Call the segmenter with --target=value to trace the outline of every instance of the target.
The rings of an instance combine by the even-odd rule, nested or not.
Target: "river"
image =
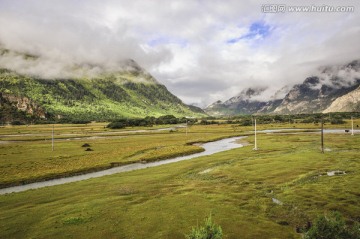
[[[136,163],[112,168],[100,171],[74,176],[33,183],[0,189],[0,195],[16,192],[20,192],[28,190],[51,186],[80,181],[92,178],[94,178],[125,172],[159,166],[162,165],[191,159],[203,156],[225,151],[236,148],[243,147],[243,145],[237,142],[237,141],[246,137],[247,136],[237,137],[228,138],[212,142],[205,143],[200,146],[204,148],[204,151],[200,153],[196,153],[191,155],[177,157],[170,159],[147,163]]]

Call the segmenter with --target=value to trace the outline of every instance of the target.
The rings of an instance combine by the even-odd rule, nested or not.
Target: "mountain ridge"
[[[216,116],[243,114],[285,114],[314,113],[340,111],[357,111],[360,107],[360,102],[355,100],[350,100],[352,92],[356,90],[360,84],[360,60],[355,60],[347,64],[342,65],[323,67],[318,75],[308,77],[300,84],[294,85],[282,99],[277,99],[278,91],[271,100],[264,100],[253,98],[254,93],[244,97],[244,92],[255,92],[255,96],[261,96],[262,91],[266,90],[263,88],[257,91],[252,88],[242,90],[238,96],[231,98],[225,102],[217,101],[205,108],[204,111],[211,115]],[[342,102],[334,106],[330,107],[337,99]],[[338,98],[350,94],[346,101]],[[347,107],[345,102],[351,105],[351,107]],[[288,88],[284,87],[279,92]]]
[[[31,75],[20,74],[14,71],[8,69],[0,68],[0,102],[1,110],[0,119],[3,123],[15,120],[30,121],[37,119],[50,120],[93,120],[102,121],[112,120],[120,118],[136,118],[150,116],[159,116],[171,114],[178,117],[188,116],[191,117],[207,116],[199,107],[185,105],[178,97],[169,92],[165,86],[160,83],[133,60],[127,60],[122,71],[106,72],[90,77],[55,79],[47,79]]]

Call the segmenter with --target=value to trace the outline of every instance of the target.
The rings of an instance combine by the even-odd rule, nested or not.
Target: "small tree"
[[[186,235],[186,238],[189,239],[222,239],[223,235],[221,226],[214,224],[212,221],[211,214],[209,217],[205,219],[205,225],[203,226],[197,227],[195,228],[193,227],[190,233],[191,234]]]
[[[12,121],[11,124],[11,125],[16,126],[20,125],[24,125],[24,123],[18,120],[14,120],[16,121]]]
[[[330,123],[333,124],[345,124],[345,122],[342,118],[338,117],[335,118],[335,117],[331,119]]]
[[[359,223],[355,225],[351,228],[346,226],[345,222],[340,213],[334,212],[327,216],[319,216],[315,223],[305,235],[304,239],[360,239]]]
[[[251,126],[252,124],[252,123],[251,119],[243,119],[240,124],[242,126]]]

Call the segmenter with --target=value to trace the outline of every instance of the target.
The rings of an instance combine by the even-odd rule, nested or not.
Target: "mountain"
[[[342,96],[356,89],[357,88],[357,84],[350,86],[343,86],[339,88],[327,85],[321,84],[318,77],[310,77],[305,80],[303,84],[295,85],[293,89],[289,92],[278,107],[273,112],[278,114],[299,113],[316,113],[321,112],[327,109],[337,98]]]
[[[210,115],[215,116],[234,115],[243,114],[264,113],[268,113],[273,111],[281,102],[281,100],[273,98],[269,101],[262,100],[261,94],[267,89],[260,87],[256,87],[254,88],[248,88],[243,90],[239,95],[235,96],[224,102],[218,101],[210,105],[203,110]]]
[[[205,113],[198,107],[186,105],[178,98],[169,92],[165,86],[161,84],[134,61],[130,60],[123,63],[122,71],[110,72],[103,72],[95,76],[85,77],[76,77],[61,79],[46,79],[32,75],[20,74],[12,70],[0,68],[0,107],[1,105],[0,118],[1,122],[9,122],[17,119],[30,121],[37,119],[59,119],[72,121],[91,120],[110,120],[122,117],[134,118],[139,117],[168,115],[171,114],[178,117],[183,116],[205,116]],[[7,53],[3,51],[0,57]],[[25,55],[21,57],[29,57]],[[78,68],[82,66],[75,66]]]
[[[338,66],[324,67],[319,75],[317,76],[308,77],[302,84],[295,85],[284,98],[282,102],[273,112],[279,114],[296,113],[317,113],[325,111],[336,99],[357,89],[360,84],[360,80],[358,77],[358,73],[360,73],[360,61],[354,61],[348,64]],[[354,109],[351,110],[349,106],[348,110],[353,111]],[[338,109],[339,111],[343,111],[342,109]]]
[[[327,109],[323,111],[323,113],[336,112],[360,112],[360,85],[359,87],[352,91],[338,98],[334,101],[331,104]]]
[[[360,77],[360,61],[356,60],[347,64],[322,67],[317,75],[306,78],[303,83],[295,85],[290,89],[285,87],[280,90],[269,100],[264,100],[262,95],[266,88],[251,88],[243,90],[238,96],[231,98],[223,103],[218,101],[204,109],[208,114],[216,116],[225,115],[250,114],[266,113],[285,114],[293,114],[306,113],[359,111],[360,107],[359,93]],[[286,91],[288,93],[282,98],[278,97]]]

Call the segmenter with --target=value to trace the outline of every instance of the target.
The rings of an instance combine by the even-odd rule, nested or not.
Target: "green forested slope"
[[[5,114],[11,110],[4,111],[5,108],[14,107],[27,113],[28,117],[38,114],[38,117],[59,119],[80,120],[109,120],[121,117],[135,117],[156,116],[172,114],[176,116],[200,116],[204,115],[202,110],[186,105],[179,99],[168,91],[165,86],[156,82],[156,80],[149,75],[142,72],[121,72],[99,76],[93,78],[71,79],[56,79],[52,80],[42,79],[17,74],[8,70],[2,69],[0,72],[1,112],[2,120],[11,118],[11,116]]]

